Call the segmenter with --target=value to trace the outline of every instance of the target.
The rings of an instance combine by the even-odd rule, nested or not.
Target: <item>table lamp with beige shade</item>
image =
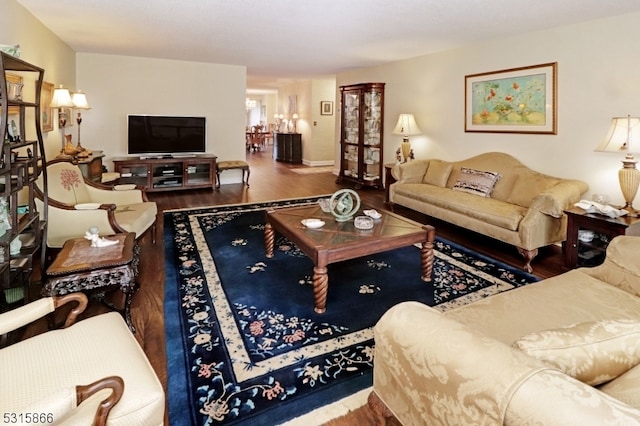
[[[52,100],[50,104],[50,108],[58,108],[59,127],[62,131],[62,147],[58,157],[69,157],[75,155],[77,152],[75,148],[66,137],[65,130],[68,118],[64,108],[72,108],[75,106],[72,100],[69,90],[61,85],[54,89]]]
[[[409,141],[409,136],[423,134],[417,124],[413,114],[404,113],[400,114],[396,125],[392,132],[392,134],[404,136],[401,146],[401,150],[403,158],[403,162],[407,162],[409,158],[411,150],[411,145]]]
[[[76,121],[78,128],[78,138],[76,148],[79,157],[89,157],[92,153],[91,151],[85,148],[81,145],[80,136],[81,136],[80,132],[82,120],[82,116],[80,110],[87,110],[91,109],[88,103],[85,93],[81,91],[77,91],[72,94],[72,101],[74,105],[74,109],[78,110],[77,112]]]
[[[640,183],[640,172],[636,167],[637,160],[634,159],[633,154],[640,152],[640,118],[628,116],[626,117],[613,117],[610,129],[605,139],[594,151],[617,152],[625,153],[625,158],[622,160],[623,166],[618,173],[620,187],[626,204],[621,208],[628,211],[629,216],[638,217],[638,211],[634,208],[632,204],[638,191]]]

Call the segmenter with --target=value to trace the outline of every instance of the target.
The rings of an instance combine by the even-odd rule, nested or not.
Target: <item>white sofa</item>
[[[558,276],[496,295],[444,313],[417,302],[405,302],[390,309],[375,326],[374,383],[369,405],[380,414],[392,414],[405,425],[564,425],[640,425],[640,284],[640,237],[621,236],[614,239],[608,247],[605,263],[597,267],[572,270]]]

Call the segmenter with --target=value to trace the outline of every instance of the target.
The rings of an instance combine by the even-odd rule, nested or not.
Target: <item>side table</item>
[[[89,157],[83,158],[78,158],[78,166],[85,177],[93,182],[101,183],[102,177],[102,165],[103,159],[106,155],[101,151],[93,151]]]
[[[67,240],[53,262],[47,270],[47,279],[42,291],[42,296],[58,296],[74,292],[95,293],[98,299],[110,308],[119,311],[123,316],[131,331],[135,334],[135,328],[131,320],[130,307],[133,296],[138,288],[136,278],[138,273],[139,247],[135,240],[135,233],[121,233],[105,237],[109,240],[118,240],[117,244],[105,247],[91,247],[91,242],[83,238]],[[119,308],[107,301],[104,296],[107,292],[118,288],[125,294],[125,300],[123,308]]]
[[[640,235],[640,218],[625,216],[617,218],[611,218],[599,214],[587,213],[582,209],[578,207],[574,207],[569,209],[565,210],[568,218],[567,225],[567,235],[565,247],[565,265],[569,268],[575,268],[579,266],[594,266],[604,258],[607,246],[609,241],[616,236],[621,235]],[[590,230],[603,237],[600,238],[596,237],[591,242],[581,241],[578,239],[579,230]],[[581,260],[589,261],[581,264]]]

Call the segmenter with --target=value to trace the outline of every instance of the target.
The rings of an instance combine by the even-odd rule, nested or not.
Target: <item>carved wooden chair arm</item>
[[[88,304],[88,299],[85,294],[80,292],[76,292],[61,296],[53,296],[55,310],[56,309],[68,303],[74,301],[78,304],[73,308],[71,310],[67,316],[63,328],[66,328],[74,324],[78,317],[86,308]]]
[[[95,415],[93,425],[96,426],[101,426],[105,425],[110,411],[120,400],[124,391],[124,382],[122,378],[118,376],[109,376],[94,382],[88,385],[80,385],[76,387],[76,393],[77,405],[80,405],[84,401],[96,393],[104,389],[111,389],[112,393],[108,397],[101,401]]]

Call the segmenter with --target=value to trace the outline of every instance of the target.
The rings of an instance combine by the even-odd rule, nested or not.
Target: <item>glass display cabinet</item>
[[[385,83],[363,83],[340,87],[341,101],[340,105],[341,117],[341,132],[340,139],[341,153],[340,170],[337,183],[350,182],[358,189],[365,187],[372,187],[383,190],[383,132],[384,110],[384,89]]]

